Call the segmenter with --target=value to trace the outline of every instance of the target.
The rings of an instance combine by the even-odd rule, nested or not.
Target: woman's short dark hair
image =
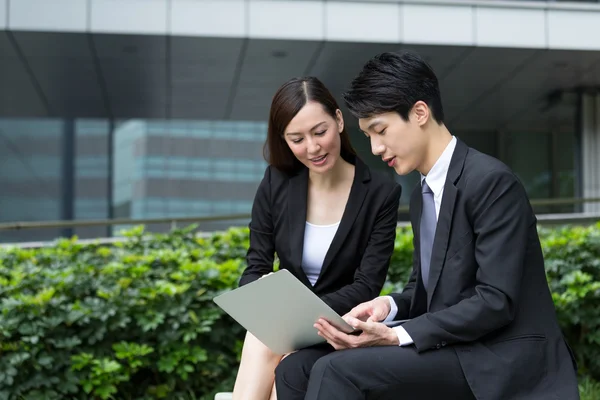
[[[417,101],[424,101],[430,109],[434,120],[439,124],[444,123],[444,114],[438,80],[432,68],[417,54],[409,52],[401,53],[386,52],[377,55],[367,62],[356,78],[352,82],[349,89],[343,96],[345,103],[352,114],[358,118],[366,118],[387,112],[397,112],[406,122],[412,108]]]
[[[308,102],[313,101],[321,104],[323,108],[332,118],[336,119],[336,111],[339,107],[334,97],[321,81],[315,77],[300,77],[289,80],[278,89],[273,98],[269,115],[267,139],[264,148],[264,158],[272,166],[284,172],[292,174],[301,170],[304,166],[294,155],[284,138],[284,131],[290,122]],[[350,142],[345,126],[340,135],[341,139],[341,157],[352,163],[356,153]]]

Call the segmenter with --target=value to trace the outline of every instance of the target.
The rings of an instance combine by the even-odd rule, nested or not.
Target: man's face
[[[418,110],[413,109],[409,114],[409,120],[405,121],[397,112],[389,112],[375,115],[368,118],[359,119],[360,128],[370,140],[372,153],[381,158],[400,175],[406,175],[413,171],[418,170],[426,156],[427,136],[422,129],[423,122]]]

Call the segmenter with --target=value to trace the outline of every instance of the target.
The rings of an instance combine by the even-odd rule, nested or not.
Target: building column
[[[600,93],[582,93],[581,103],[581,147],[580,151],[581,181],[581,194],[583,198],[600,198]],[[588,213],[600,213],[600,202],[583,203],[582,211]]]
[[[62,165],[61,206],[62,204],[61,217],[62,220],[69,221],[74,219],[75,189],[75,132],[74,121],[71,119],[65,119],[63,127],[62,154]],[[62,236],[68,238],[72,237],[74,232],[73,228],[62,228]]]

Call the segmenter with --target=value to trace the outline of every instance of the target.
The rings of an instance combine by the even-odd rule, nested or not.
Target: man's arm
[[[480,180],[477,190],[471,194],[468,206],[472,212],[475,241],[475,259],[478,265],[476,280],[475,294],[446,309],[431,313],[426,313],[401,325],[414,341],[416,347],[419,352],[435,347],[475,340],[510,323],[513,319],[519,292],[529,234],[536,221],[530,206],[524,189],[512,173],[504,170],[495,170]]]

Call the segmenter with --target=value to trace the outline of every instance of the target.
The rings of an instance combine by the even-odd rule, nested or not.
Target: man
[[[403,291],[359,305],[343,318],[363,333],[359,335],[347,335],[337,330],[326,321],[320,320],[314,325],[335,351],[330,353],[325,347],[302,350],[284,359],[276,370],[276,386],[279,400],[305,399],[389,399],[566,400],[579,399],[574,360],[560,330],[545,275],[544,262],[536,227],[536,219],[523,186],[506,165],[469,147],[450,133],[444,124],[444,116],[437,78],[429,66],[416,55],[385,53],[371,59],[354,80],[344,98],[349,109],[359,120],[360,128],[370,140],[373,153],[379,156],[401,176],[417,169],[422,176],[410,199],[410,217],[414,235],[413,272]],[[405,320],[401,325],[390,329],[380,321]]]

